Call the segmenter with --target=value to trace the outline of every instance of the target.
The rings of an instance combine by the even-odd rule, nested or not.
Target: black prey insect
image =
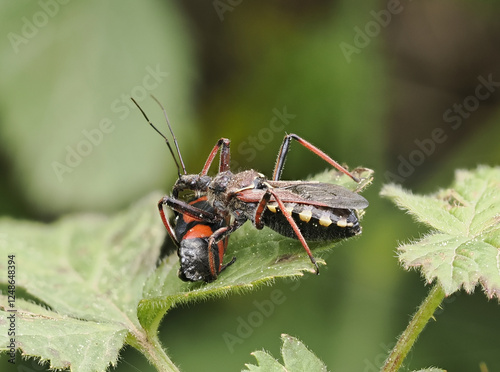
[[[138,104],[134,101],[148,122],[165,140],[177,166],[178,172],[178,179],[173,187],[171,196],[165,196],[158,203],[159,212],[168,233],[177,245],[180,264],[179,276],[182,280],[211,282],[216,279],[221,272],[235,261],[235,257],[226,264],[222,264],[229,236],[249,219],[258,230],[266,226],[287,237],[298,239],[301,243],[319,274],[319,268],[306,240],[336,240],[350,237],[362,233],[356,211],[368,207],[368,201],[361,196],[339,185],[309,181],[284,181],[280,180],[291,141],[295,140],[303,146],[355,181],[360,182],[356,177],[322,151],[296,134],[286,134],[282,143],[271,180],[255,170],[248,170],[233,174],[230,169],[230,139],[220,138],[211,151],[200,174],[187,174],[175,136],[167,119],[167,124],[172,135],[181,167],[168,140],[152,123]],[[220,151],[219,171],[214,177],[207,175],[212,163]],[[164,205],[173,210],[175,217],[174,225],[165,217]],[[179,196],[186,192],[194,193],[194,198],[186,201]]]
[[[209,222],[201,221],[192,217],[187,214],[180,213],[174,210],[175,218],[175,227],[173,228],[175,237],[174,242],[178,242],[178,255],[180,259],[180,268],[178,272],[179,278],[185,281],[201,281],[210,282],[216,279],[218,274],[226,267],[233,263],[234,259],[227,264],[223,266],[223,258],[228,242],[228,236],[218,242],[213,244],[211,249],[209,249],[209,239],[212,234],[219,229],[227,226],[227,220],[222,220],[215,222]],[[216,210],[207,202],[207,196],[203,195],[189,200],[188,204],[193,207],[213,214]],[[160,213],[166,226],[170,225],[169,221],[164,216],[162,203]]]
[[[172,194],[172,203],[179,206],[171,208],[174,214],[174,220],[173,224],[166,216],[163,209],[163,197],[158,204],[159,213],[168,233],[176,246],[180,262],[178,277],[184,281],[201,281],[210,282],[216,279],[219,273],[234,262],[235,258],[226,264],[222,263],[229,236],[211,244],[209,250],[209,240],[214,232],[228,225],[229,221],[229,216],[225,218],[217,218],[215,209],[207,200],[206,192],[202,190],[193,190],[194,194],[186,202],[181,199],[179,194],[184,190],[174,187]],[[172,130],[165,110],[158,100],[152,96],[162,109],[173,139],[179,161],[178,163],[168,140],[152,123],[141,108],[133,98],[132,99],[153,129],[163,137],[169,149],[177,168],[179,179],[187,174],[178,143]],[[187,207],[191,212],[183,213],[183,206]]]

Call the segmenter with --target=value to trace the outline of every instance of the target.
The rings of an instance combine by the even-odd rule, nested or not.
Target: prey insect
[[[227,225],[227,220],[223,220],[211,223],[196,219],[186,214],[180,213],[174,210],[175,218],[174,234],[175,238],[174,242],[178,242],[178,254],[180,261],[180,268],[178,272],[178,277],[184,281],[201,281],[210,282],[216,279],[218,274],[228,266],[234,262],[234,259],[224,266],[223,259],[229,236],[212,245],[210,249],[208,241],[211,235],[219,229]],[[187,202],[189,205],[209,213],[214,213],[214,208],[208,203],[206,195],[195,197]],[[162,218],[169,225],[168,219],[164,219],[164,213],[161,209]],[[159,208],[163,209],[162,207],[163,199]]]
[[[318,148],[295,134],[287,134],[282,143],[271,180],[255,170],[248,170],[233,174],[230,169],[230,140],[221,137],[213,148],[199,174],[187,174],[172,130],[168,123],[184,173],[182,175],[177,161],[178,177],[172,191],[172,195],[163,197],[158,204],[160,215],[170,236],[180,245],[179,252],[181,263],[180,278],[194,281],[203,280],[207,282],[215,280],[222,271],[234,262],[235,258],[225,265],[222,262],[229,235],[238,229],[249,219],[258,230],[266,226],[285,236],[298,239],[301,243],[319,274],[319,268],[306,240],[334,240],[346,238],[359,234],[361,230],[356,211],[367,207],[368,203],[365,198],[339,185],[308,181],[284,181],[280,180],[291,141],[296,141],[331,165],[357,182],[361,181]],[[202,243],[196,245],[194,257],[184,254],[184,258],[191,263],[196,261],[201,275],[186,276],[183,267],[183,255],[189,234],[176,234],[176,228],[182,233],[188,231],[188,226],[180,223],[181,219],[192,221],[196,230],[193,236],[200,236],[202,225],[205,232],[211,232],[210,236],[203,235]],[[177,222],[174,228],[165,216],[164,205],[175,211]],[[207,175],[216,155],[220,152],[218,172],[214,177]],[[197,198],[201,199],[187,202],[179,198],[179,194],[187,191],[194,192]],[[166,137],[157,130],[138,105],[150,125],[163,136],[174,158],[174,153]]]
[[[235,258],[226,264],[223,264],[223,258],[228,242],[228,237],[211,244],[209,249],[209,239],[215,232],[229,224],[229,218],[217,218],[213,206],[208,203],[206,193],[201,190],[195,190],[186,202],[180,198],[181,189],[174,187],[171,197],[163,197],[158,204],[159,213],[169,235],[177,248],[177,252],[180,262],[180,267],[178,271],[178,277],[184,281],[201,281],[210,282],[216,279],[219,273],[234,262]],[[179,161],[177,159],[168,139],[153,124],[142,109],[132,97],[132,99],[153,129],[163,137],[176,164],[179,179],[187,174],[178,143],[171,127],[165,110],[159,101],[153,96],[163,111],[171,134]],[[171,204],[179,207],[171,208],[174,214],[173,224],[166,216],[163,207],[165,198],[171,199]],[[183,208],[187,208],[191,213],[183,213]]]

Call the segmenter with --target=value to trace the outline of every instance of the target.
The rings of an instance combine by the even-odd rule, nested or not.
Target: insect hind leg
[[[294,139],[307,149],[314,153],[334,167],[351,178],[359,184],[360,180],[325,153],[321,150],[309,142],[297,135],[292,133],[293,134],[287,134],[284,139],[279,151],[275,167],[273,174],[273,181],[279,180],[283,171],[285,160],[290,147],[291,140]]]
[[[312,253],[295,220],[292,218],[291,213],[288,212],[283,202],[276,193],[269,189],[265,192],[272,195],[277,203],[282,213],[285,217],[295,233],[298,239],[307,253],[311,261],[315,267],[316,274],[319,275],[319,267],[317,263],[315,258]]]

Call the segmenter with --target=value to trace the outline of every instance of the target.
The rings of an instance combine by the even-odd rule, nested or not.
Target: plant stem
[[[397,343],[391,352],[380,372],[393,372],[398,371],[408,353],[425,326],[433,315],[436,309],[442,302],[445,296],[444,290],[437,282],[431,290],[416,312],[405,330],[401,335]]]
[[[181,372],[170,359],[163,348],[156,334],[148,334],[144,333],[140,335],[133,334],[135,335],[130,334],[127,338],[127,343],[140,351],[159,372]]]

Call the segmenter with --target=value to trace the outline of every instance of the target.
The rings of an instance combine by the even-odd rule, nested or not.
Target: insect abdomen
[[[285,206],[289,212],[291,211],[292,217],[297,224],[301,233],[306,240],[317,241],[323,241],[339,239],[350,237],[361,233],[361,228],[355,211],[350,209],[322,208],[302,204],[286,203]],[[298,238],[283,214],[275,203],[269,203],[263,214],[262,220],[264,225],[284,236],[292,238]]]
[[[212,247],[212,251],[209,250],[208,241],[211,235],[218,229],[225,226],[225,222],[210,223],[196,220],[184,214],[178,214],[176,219],[175,230],[176,235],[179,242],[178,254],[180,261],[180,269],[178,275],[183,281],[201,281],[210,282],[216,279],[222,267],[222,261],[227,244],[227,238],[218,242]],[[208,211],[213,211],[213,207],[207,201],[206,196],[203,196],[189,201],[189,204],[200,209]]]

